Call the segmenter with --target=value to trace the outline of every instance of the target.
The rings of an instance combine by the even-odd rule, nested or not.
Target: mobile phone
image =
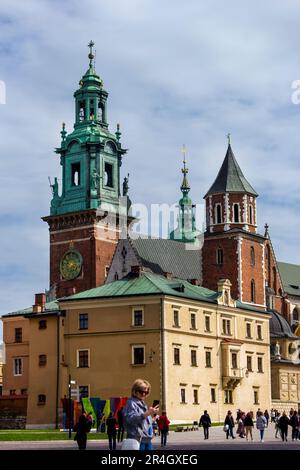
[[[153,408],[157,406],[158,404],[159,406],[160,400],[154,400],[152,406]]]

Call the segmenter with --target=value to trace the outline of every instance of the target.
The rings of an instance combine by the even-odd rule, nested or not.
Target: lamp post
[[[71,397],[71,386],[77,383],[76,382],[76,381],[71,379],[71,375],[69,373],[68,389],[69,395],[68,393],[69,399],[69,439],[71,439],[72,424],[71,413],[72,415]]]

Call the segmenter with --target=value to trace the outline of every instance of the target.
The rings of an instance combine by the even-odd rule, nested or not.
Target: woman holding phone
[[[153,436],[152,419],[159,411],[159,405],[153,406],[148,408],[145,402],[146,397],[150,394],[151,386],[147,380],[141,379],[137,379],[133,384],[131,390],[131,396],[127,401],[124,410],[124,426],[127,433],[127,438],[122,446],[122,450],[131,449],[152,450],[152,443],[151,441]]]

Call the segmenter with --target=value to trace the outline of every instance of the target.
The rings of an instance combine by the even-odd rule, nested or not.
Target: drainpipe
[[[161,358],[160,363],[161,361],[161,375],[160,379],[161,385],[161,395],[162,405],[161,410],[166,410],[166,396],[165,385],[166,387],[165,380],[165,347],[164,326],[164,300],[162,297],[160,300],[160,342]]]
[[[58,422],[59,418],[58,416],[59,396],[59,373],[60,353],[60,312],[58,312],[57,319],[57,361],[56,380],[56,411],[55,424],[55,428],[58,429]]]

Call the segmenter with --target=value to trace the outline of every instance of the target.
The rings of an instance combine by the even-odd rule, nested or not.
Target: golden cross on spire
[[[184,165],[184,169],[182,169],[183,174],[184,173],[187,173],[188,171],[188,169],[186,167],[186,152],[187,152],[185,144],[183,144],[181,151],[182,152],[184,157],[183,160]]]

